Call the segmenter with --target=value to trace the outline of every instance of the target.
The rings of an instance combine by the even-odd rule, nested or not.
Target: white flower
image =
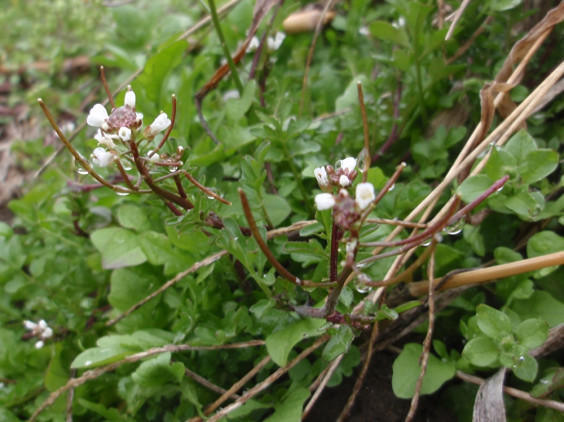
[[[156,162],[160,160],[160,155],[157,153],[153,153],[153,152],[151,149],[148,153],[148,155],[149,159],[153,162]]]
[[[126,127],[121,127],[118,132],[118,136],[125,142],[129,141],[131,138],[131,133],[132,133],[131,129],[130,129]]]
[[[100,128],[104,126],[109,116],[105,107],[101,104],[95,104],[91,109],[87,118],[87,124],[91,126]]]
[[[100,167],[106,167],[114,161],[115,157],[112,153],[101,147],[96,147],[91,155],[94,164]]]
[[[43,331],[42,336],[44,339],[49,338],[53,336],[53,331],[50,327],[46,327]]]
[[[128,89],[125,95],[124,101],[124,105],[130,107],[131,109],[135,109],[136,98],[135,93],[131,90],[131,86],[128,86]]]
[[[276,50],[280,47],[286,36],[284,32],[278,32],[275,36],[274,38],[270,37],[267,38],[267,51],[272,52]]]
[[[171,120],[167,117],[166,113],[161,113],[154,121],[150,126],[149,129],[149,135],[151,136],[155,136],[155,135],[169,127],[171,123]]]
[[[339,179],[339,182],[340,186],[345,187],[349,186],[350,184],[350,179],[345,175],[341,175]]]
[[[374,186],[370,183],[359,183],[356,187],[356,195],[355,200],[361,210],[365,209],[374,201],[375,197]]]
[[[37,324],[35,322],[27,320],[25,320],[24,322],[23,320],[24,327],[28,330],[34,330],[37,326]]]
[[[40,340],[35,343],[35,347],[36,349],[40,349],[44,346],[44,342],[41,340]]]
[[[260,42],[258,38],[255,36],[253,36],[247,48],[247,53],[251,53],[256,51],[259,46]]]
[[[333,195],[329,193],[320,193],[322,194],[317,194],[315,197],[315,202],[318,210],[323,211],[321,210],[326,210],[332,208],[335,204],[335,199]]]
[[[38,324],[41,330],[44,331],[47,327],[48,329],[48,325],[45,320],[40,320]]]
[[[112,139],[116,139],[119,138],[115,135],[111,135],[104,132],[103,132],[99,129],[94,136],[94,138],[98,141],[99,145],[101,145],[109,149],[115,149],[116,147]]]
[[[336,163],[336,166],[341,168],[344,170],[348,170],[349,173],[356,169],[356,162],[357,160],[353,157],[347,157],[346,159],[340,160]]]
[[[321,188],[325,187],[329,185],[329,182],[327,174],[325,167],[322,167],[324,166],[314,169],[314,174],[317,180],[319,185]]]

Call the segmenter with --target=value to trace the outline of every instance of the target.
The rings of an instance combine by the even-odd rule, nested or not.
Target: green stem
[[[217,34],[219,38],[231,72],[234,82],[239,93],[241,96],[243,93],[243,86],[241,82],[234,62],[224,37],[220,24],[214,0],[209,0],[210,12],[213,24],[216,30]]]

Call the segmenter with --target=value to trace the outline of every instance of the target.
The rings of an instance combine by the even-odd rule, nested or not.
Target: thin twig
[[[308,402],[302,414],[302,421],[305,420],[324,390],[327,384],[331,378],[335,371],[339,366],[345,354],[341,354],[330,363],[322,372],[314,382],[310,386],[310,391],[315,388],[315,391],[311,398]]]
[[[564,403],[558,401],[546,399],[541,399],[537,398],[526,392],[511,387],[503,386],[503,391],[507,394],[517,398],[528,402],[536,406],[541,406],[553,409],[564,413]],[[456,371],[456,376],[464,381],[472,383],[477,385],[481,385],[487,381],[482,378],[468,374],[461,371]]]
[[[95,379],[108,372],[112,371],[125,364],[135,362],[160,354],[169,352],[174,353],[186,351],[194,351],[217,350],[243,348],[257,346],[261,346],[266,343],[261,340],[254,340],[246,342],[212,346],[171,345],[151,348],[145,351],[130,355],[119,361],[97,368],[86,371],[83,375],[78,378],[72,378],[62,387],[52,393],[36,410],[30,418],[30,422],[33,422],[43,410],[50,406],[64,393],[81,385],[90,380]]]
[[[218,408],[230,397],[237,391],[238,391],[251,379],[271,361],[271,357],[267,355],[254,367],[244,376],[238,381],[229,388],[225,393],[214,402],[205,408],[204,415],[209,415],[215,411]],[[200,422],[202,419],[199,417],[195,417],[190,420],[190,422]]]
[[[434,280],[435,264],[435,253],[436,242],[433,242],[431,246],[432,250],[428,266],[428,277],[430,281],[428,291],[428,324],[427,333],[423,343],[423,348],[420,361],[421,370],[416,385],[414,395],[412,398],[410,408],[407,416],[405,420],[407,422],[411,422],[415,417],[416,412],[421,392],[421,390],[428,363],[435,320]]]
[[[350,412],[355,402],[357,396],[361,388],[367,373],[373,356],[374,350],[374,345],[379,335],[379,323],[377,320],[373,325],[369,342],[368,343],[368,347],[362,369],[356,380],[353,390],[346,403],[338,418],[337,422],[344,422],[346,418]]]
[[[130,314],[173,285],[188,275],[195,272],[204,267],[212,264],[228,254],[227,250],[224,250],[195,263],[188,269],[178,274],[173,278],[165,283],[161,287],[144,298],[128,309],[128,310],[116,317],[106,323],[106,327],[113,325]]]
[[[214,384],[205,378],[194,372],[188,368],[185,368],[185,375],[190,378],[212,391],[213,391],[219,394],[225,394],[226,390]],[[240,396],[236,394],[229,395],[234,399],[238,399]]]
[[[329,335],[324,335],[313,343],[313,345],[303,351],[293,360],[284,367],[280,368],[260,383],[257,384],[249,390],[239,399],[230,405],[220,410],[207,420],[207,422],[216,422],[241,406],[249,400],[267,388],[310,354],[317,349],[329,339]]]

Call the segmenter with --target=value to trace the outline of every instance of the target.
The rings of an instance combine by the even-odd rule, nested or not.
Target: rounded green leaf
[[[100,252],[102,256],[102,264],[104,269],[113,269],[138,265],[146,261],[146,257],[139,246],[138,237],[136,234],[129,230],[117,227],[99,229],[91,234],[91,239],[93,244]]]
[[[400,398],[412,398],[415,391],[415,387],[420,374],[421,368],[419,364],[420,357],[423,349],[420,344],[411,343],[404,346],[403,350],[393,363],[392,387],[395,395]],[[454,376],[455,372],[455,366],[453,362],[445,362],[430,353],[426,373],[423,379],[421,394],[431,394],[439,389],[443,384]]]
[[[482,336],[473,339],[465,345],[462,354],[472,365],[483,367],[489,366],[497,361],[499,353],[497,346],[490,338]]]
[[[547,323],[540,319],[527,319],[518,325],[515,330],[515,334],[520,344],[530,350],[543,344],[547,338],[549,329]]]
[[[495,309],[487,305],[482,304],[477,307],[476,314],[477,319],[476,319],[479,329],[487,336],[491,338],[497,338],[511,332],[511,321],[509,317],[502,312]]]
[[[516,358],[516,362],[513,367],[513,373],[520,379],[528,382],[532,382],[536,377],[538,370],[538,364],[536,360],[528,355],[527,355]]]

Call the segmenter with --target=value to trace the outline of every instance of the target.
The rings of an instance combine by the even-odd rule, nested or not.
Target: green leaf
[[[330,339],[326,345],[323,351],[322,355],[323,359],[327,361],[331,361],[338,356],[347,352],[354,338],[354,334],[351,328],[348,325],[344,325],[337,328],[337,332]]]
[[[527,319],[519,324],[515,329],[515,334],[520,344],[529,350],[539,346],[543,344],[547,338],[549,330],[547,323],[540,319]]]
[[[71,368],[79,368],[94,367],[104,365],[118,361],[122,359],[133,352],[129,349],[117,345],[112,347],[96,347],[85,350],[76,357],[71,364]]]
[[[497,180],[506,175],[514,175],[517,167],[517,160],[512,154],[498,147],[494,147],[491,151],[490,156],[487,162],[484,170],[486,175],[492,180]]]
[[[462,200],[468,203],[472,202],[476,198],[490,187],[493,183],[488,176],[482,174],[478,174],[467,178],[463,182],[457,189],[457,194],[461,196]]]
[[[282,329],[267,336],[266,341],[266,348],[273,361],[277,364],[282,367],[286,365],[289,353],[296,344],[306,338],[321,335],[323,332],[322,328],[325,324],[325,320],[308,318],[299,320]]]
[[[519,357],[517,363],[513,365],[513,372],[516,376],[522,380],[529,382],[533,382],[536,377],[538,370],[538,364],[536,360],[532,357],[528,355],[524,355]]]
[[[556,151],[547,149],[538,149],[529,152],[524,162],[519,167],[519,173],[523,181],[528,184],[537,182],[543,179],[553,172],[558,166],[559,156]]]
[[[527,131],[523,129],[518,132],[510,138],[504,149],[515,157],[518,163],[522,163],[527,159],[527,155],[532,151],[537,149],[536,143],[532,137]]]
[[[150,231],[144,233],[139,236],[139,245],[150,263],[154,265],[165,265],[164,273],[168,275],[177,273],[189,267],[195,260],[188,254],[173,247],[168,236],[160,233]]]
[[[393,364],[392,387],[395,395],[400,398],[412,398],[415,391],[416,384],[420,374],[421,368],[419,364],[420,357],[423,349],[420,344],[409,343],[405,345],[401,353],[395,360]],[[447,381],[455,375],[455,365],[451,362],[443,362],[435,356],[430,353],[426,373],[423,379],[421,394],[431,394],[436,391]]]
[[[362,75],[358,75],[351,81],[342,95],[336,99],[335,104],[335,111],[337,112],[342,111],[349,108],[358,106],[358,90],[357,85],[360,81],[363,85],[369,82],[367,76],[360,74]]]
[[[525,299],[515,300],[511,305],[511,309],[514,311],[524,319],[529,318],[541,318],[549,324],[549,327],[553,327],[561,323],[564,323],[564,304],[553,297],[548,292],[536,290],[529,298]]]
[[[476,310],[477,324],[481,331],[487,336],[493,339],[506,335],[511,332],[511,321],[509,317],[502,312],[484,304],[479,304]]]
[[[557,252],[564,250],[564,238],[551,231],[541,231],[532,236],[527,243],[527,256],[531,258]]]
[[[158,53],[151,56],[147,62],[142,73],[136,79],[134,87],[138,84],[143,88],[146,96],[147,104],[143,103],[143,112],[147,113],[147,109],[152,102],[154,109],[149,111],[155,114],[158,112],[158,106],[162,89],[165,79],[171,71],[180,62],[183,53],[189,45],[186,40],[180,40],[171,43],[165,44]],[[138,101],[143,99],[138,97]]]
[[[461,354],[472,364],[476,366],[483,367],[489,366],[493,364],[497,361],[499,354],[497,346],[490,337],[480,336],[469,341],[465,346]]]
[[[171,353],[167,352],[158,355],[142,363],[131,376],[134,382],[142,387],[158,387],[170,382],[180,382],[184,375],[185,370],[184,365],[180,362],[170,363]]]
[[[489,9],[499,12],[509,10],[513,8],[514,8],[522,3],[522,0],[490,0],[487,5]]]
[[[110,280],[111,288],[108,300],[111,305],[119,311],[125,311],[145,297],[157,288],[157,279],[143,268],[124,268],[113,271]]]
[[[255,96],[257,85],[255,80],[251,80],[245,84],[241,98],[234,98],[227,101],[225,107],[227,116],[231,122],[235,123],[239,121],[247,112],[251,106]]]
[[[310,395],[309,389],[302,387],[298,388],[290,389],[282,399],[282,400],[274,405],[274,413],[264,421],[266,422],[300,422],[302,419],[302,411],[304,403]]]
[[[267,212],[274,227],[276,227],[283,222],[290,213],[291,209],[286,199],[281,196],[277,195],[269,194],[264,195],[264,204],[266,208]]]
[[[123,228],[114,227],[97,230],[91,234],[91,239],[93,244],[100,252],[102,256],[102,264],[104,269],[113,269],[138,265],[146,261],[146,257],[139,246],[138,236],[131,231]]]
[[[124,204],[119,207],[117,213],[117,218],[121,226],[128,229],[132,229],[138,232],[142,232],[150,229],[150,224],[148,220],[146,211],[140,207],[136,205],[130,204]]]
[[[397,28],[388,22],[378,20],[371,23],[369,28],[370,32],[373,36],[382,40],[400,45],[406,47],[410,44],[406,33],[403,28]]]

